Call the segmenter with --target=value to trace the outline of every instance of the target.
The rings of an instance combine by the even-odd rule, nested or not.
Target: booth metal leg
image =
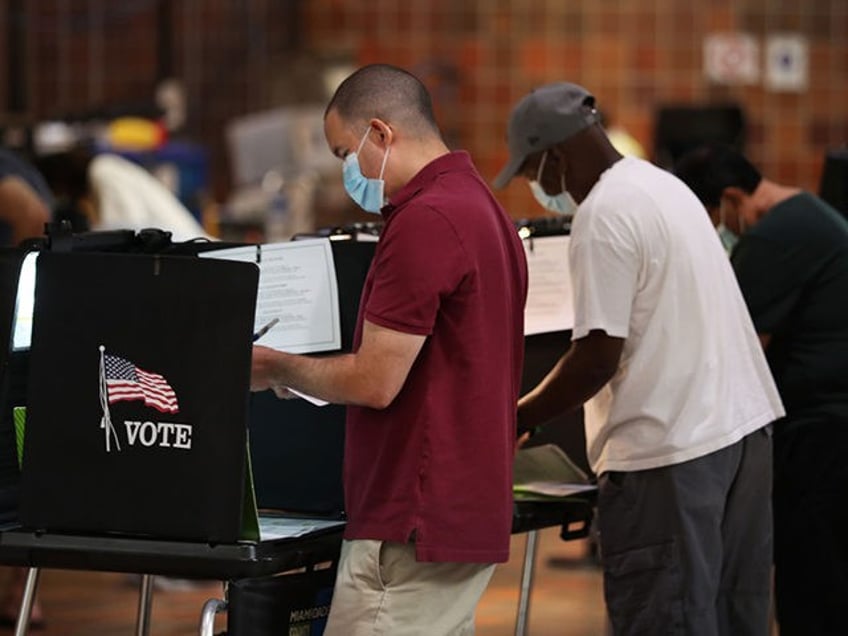
[[[29,628],[31,614],[38,582],[40,572],[39,568],[29,568],[23,594],[15,629],[15,636],[25,636]]]
[[[202,611],[200,625],[200,636],[214,636],[214,628],[215,618],[217,614],[227,610],[227,602],[219,599],[210,599],[205,602]]]
[[[136,636],[149,636],[151,606],[152,604],[152,595],[153,575],[145,574],[141,576],[140,587],[138,611],[136,629]]]
[[[537,548],[538,534],[538,530],[532,530],[527,533],[524,561],[523,565],[515,632],[515,636],[526,636],[529,616],[530,595],[532,587]]]

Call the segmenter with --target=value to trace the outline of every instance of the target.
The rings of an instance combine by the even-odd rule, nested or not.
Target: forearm
[[[539,384],[521,398],[518,403],[518,430],[531,430],[540,426],[557,416],[577,409],[600,390],[614,375],[619,353],[613,352],[608,355],[599,355],[596,346],[575,343]]]
[[[361,368],[361,362],[354,353],[321,357],[314,357],[277,352],[273,352],[268,358],[267,365],[263,373],[268,385],[253,388],[291,388],[335,404],[347,404],[382,408],[386,406],[393,396],[386,397],[371,375]]]

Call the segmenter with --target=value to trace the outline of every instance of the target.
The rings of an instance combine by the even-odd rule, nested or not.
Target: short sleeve
[[[632,305],[636,292],[639,269],[638,253],[631,244],[621,240],[613,240],[594,237],[591,233],[585,239],[572,240],[569,252],[569,258],[574,296],[575,322],[572,338],[576,340],[585,336],[592,330],[602,330],[610,336],[624,338],[628,336]]]
[[[411,334],[428,335],[432,333],[442,299],[451,294],[467,279],[468,270],[467,259],[460,240],[451,224],[436,210],[427,206],[409,206],[389,223],[381,239],[373,271],[373,285],[363,314],[367,320],[384,327]]]

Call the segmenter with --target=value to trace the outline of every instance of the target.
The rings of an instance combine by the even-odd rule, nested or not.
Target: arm
[[[427,336],[407,334],[379,326],[366,320],[363,326],[362,342],[356,353],[322,357],[312,357],[285,353],[260,346],[254,346],[251,383],[251,390],[258,391],[270,388],[277,392],[287,386],[333,403],[357,405],[380,409],[387,407],[398,394]]]
[[[570,348],[541,382],[518,401],[518,431],[534,429],[560,414],[577,408],[601,389],[616,374],[625,339],[608,336],[604,331],[594,330],[584,337],[572,343]]]
[[[45,223],[49,222],[50,213],[47,207],[40,198],[24,181],[16,177],[8,177],[0,181],[0,219],[11,227],[13,245],[18,245],[22,240],[43,235]]]

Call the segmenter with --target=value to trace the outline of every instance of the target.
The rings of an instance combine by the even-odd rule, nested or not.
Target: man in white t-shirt
[[[771,448],[769,423],[783,415],[783,408],[725,252],[696,196],[677,178],[643,160],[622,155],[615,150],[600,125],[593,97],[582,87],[566,82],[540,87],[521,100],[513,110],[508,127],[509,162],[494,183],[501,188],[517,174],[527,178],[538,201],[548,209],[574,214],[568,255],[574,292],[575,322],[570,349],[541,382],[518,402],[519,431],[530,431],[563,412],[585,405],[588,458],[599,479],[598,519],[608,612],[615,634],[767,634],[772,534],[770,504]]]

